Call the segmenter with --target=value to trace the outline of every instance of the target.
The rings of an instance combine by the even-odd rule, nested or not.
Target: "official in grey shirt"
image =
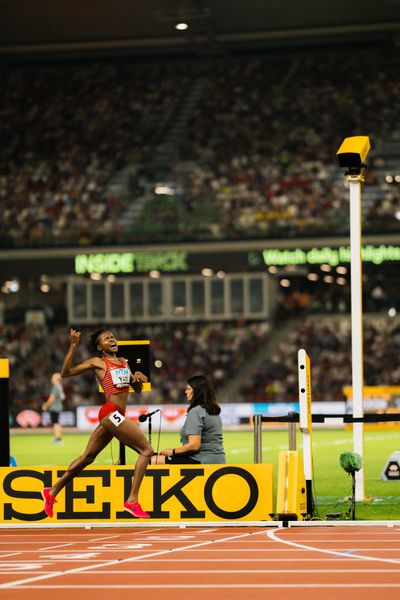
[[[185,392],[189,405],[186,418],[180,433],[182,445],[176,448],[166,448],[152,458],[152,464],[191,464],[195,463],[210,464],[218,464],[227,463],[223,446],[222,423],[220,415],[221,409],[217,402],[214,388],[209,378],[203,375],[198,375],[190,378],[186,387]]]
[[[49,411],[54,433],[54,443],[58,444],[62,443],[62,428],[59,419],[63,401],[65,397],[60,373],[53,373],[51,380],[52,385],[49,397],[42,405],[42,410]]]

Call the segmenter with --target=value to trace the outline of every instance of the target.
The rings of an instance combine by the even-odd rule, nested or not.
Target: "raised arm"
[[[71,365],[73,357],[80,340],[81,332],[71,329],[70,332],[70,345],[65,357],[63,363],[60,373],[62,378],[74,376],[89,370],[101,369],[101,361],[99,358],[95,357],[90,358],[77,365],[73,366]]]

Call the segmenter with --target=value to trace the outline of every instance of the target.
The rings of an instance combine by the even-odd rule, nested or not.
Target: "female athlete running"
[[[77,365],[72,366],[73,357],[80,340],[81,333],[71,328],[70,333],[70,345],[64,360],[61,372],[63,378],[74,376],[92,370],[104,390],[106,401],[99,413],[99,424],[93,432],[83,455],[73,461],[61,478],[50,488],[43,488],[42,495],[45,503],[44,509],[48,517],[53,517],[53,507],[56,502],[56,497],[63,487],[86,467],[93,462],[96,457],[110,442],[114,437],[124,444],[136,451],[139,455],[135,465],[135,471],[131,491],[129,496],[124,504],[124,509],[136,517],[141,518],[150,518],[149,514],[142,509],[138,501],[139,489],[147,467],[154,452],[146,437],[138,425],[125,417],[129,389],[130,383],[137,392],[141,391],[143,382],[147,382],[147,377],[142,373],[138,371],[132,374],[126,359],[116,356],[118,348],[116,339],[110,330],[98,330],[91,335],[92,348],[99,354]]]

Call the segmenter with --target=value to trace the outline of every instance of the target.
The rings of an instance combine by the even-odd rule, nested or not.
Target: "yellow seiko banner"
[[[198,522],[235,520],[252,521],[268,521],[273,510],[273,466],[269,464],[250,465],[174,465],[152,466],[148,468],[140,490],[140,501],[143,508],[151,514],[151,522],[158,521],[162,522],[193,521]],[[65,467],[36,467],[0,468],[1,489],[0,512],[0,524],[45,522],[62,524],[85,522],[97,523],[138,521],[123,509],[124,500],[128,497],[135,468],[128,466],[93,466],[87,468],[64,488],[57,497],[53,518],[48,518],[43,511],[42,488],[51,486],[64,472]]]

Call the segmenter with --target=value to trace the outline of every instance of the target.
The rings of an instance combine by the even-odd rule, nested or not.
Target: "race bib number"
[[[125,419],[125,417],[118,411],[116,411],[108,415],[109,420],[117,427],[122,424]]]
[[[122,367],[120,368],[116,368],[110,369],[111,378],[113,383],[116,388],[121,388],[129,386],[130,378],[130,370],[126,367]]]

